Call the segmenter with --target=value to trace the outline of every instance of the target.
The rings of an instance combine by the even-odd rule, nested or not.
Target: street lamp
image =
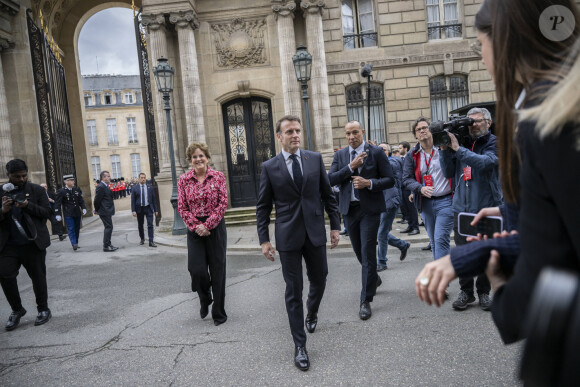
[[[173,90],[174,69],[170,67],[166,58],[162,57],[158,59],[158,64],[153,70],[158,89],[163,95],[164,105],[164,109],[166,113],[166,117],[168,133],[169,149],[171,165],[172,183],[172,193],[170,201],[174,209],[174,221],[172,231],[172,235],[186,235],[187,229],[178,211],[177,204],[177,181],[173,143],[172,130],[170,115],[170,94]]]
[[[301,45],[297,48],[297,52],[293,57],[293,62],[297,79],[301,83],[302,89],[302,99],[304,100],[305,110],[305,118],[307,137],[308,149],[312,151],[313,148],[310,125],[310,120],[308,102],[309,97],[307,92],[308,86],[307,82],[311,79],[312,57],[307,51],[305,46]]]
[[[370,97],[371,89],[371,82],[372,76],[371,74],[373,66],[369,63],[366,63],[361,70],[361,76],[368,79],[367,80],[367,115],[368,123],[367,127],[368,137],[370,140],[371,128],[370,126],[371,122]]]

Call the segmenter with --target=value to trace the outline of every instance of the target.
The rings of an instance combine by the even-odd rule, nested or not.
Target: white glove
[[[86,209],[83,209],[82,212],[83,215],[85,215],[87,211]]]
[[[63,218],[59,215],[57,215],[56,218],[56,220],[60,222],[62,219]]]

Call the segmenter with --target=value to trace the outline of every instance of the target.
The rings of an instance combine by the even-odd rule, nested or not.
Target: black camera
[[[450,120],[446,122],[442,121],[434,121],[429,127],[429,129],[432,134],[434,146],[448,146],[451,142],[447,133],[449,132],[454,134],[458,140],[459,144],[465,147],[469,147],[472,142],[469,132],[469,126],[472,126],[475,122],[475,120],[466,116],[450,116]]]
[[[17,203],[23,203],[27,200],[25,194],[20,192],[21,193],[17,193],[9,195],[12,200]]]
[[[580,357],[578,350],[580,343],[580,278],[577,273],[567,272],[546,267],[539,276],[528,308],[524,335],[527,339],[524,349],[520,369],[520,378],[529,386],[571,386],[576,385],[580,379]]]

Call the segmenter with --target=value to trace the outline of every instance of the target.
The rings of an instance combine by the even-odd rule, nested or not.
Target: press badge
[[[468,166],[468,167],[463,168],[463,175],[464,181],[467,181],[472,179],[471,171],[471,167]]]
[[[424,185],[428,187],[432,187],[433,185],[433,179],[432,175],[425,175],[424,178]]]

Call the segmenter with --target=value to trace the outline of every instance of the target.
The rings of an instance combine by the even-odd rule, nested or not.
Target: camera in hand
[[[465,147],[470,146],[472,141],[469,132],[469,126],[473,125],[475,121],[473,119],[466,116],[450,116],[450,120],[446,122],[442,121],[434,121],[429,127],[429,129],[432,134],[434,146],[448,146],[451,142],[448,133],[449,132],[454,134],[458,140],[459,144]]]
[[[9,195],[12,200],[17,203],[23,203],[27,200],[25,194],[21,192],[20,192],[18,193],[17,193]]]

